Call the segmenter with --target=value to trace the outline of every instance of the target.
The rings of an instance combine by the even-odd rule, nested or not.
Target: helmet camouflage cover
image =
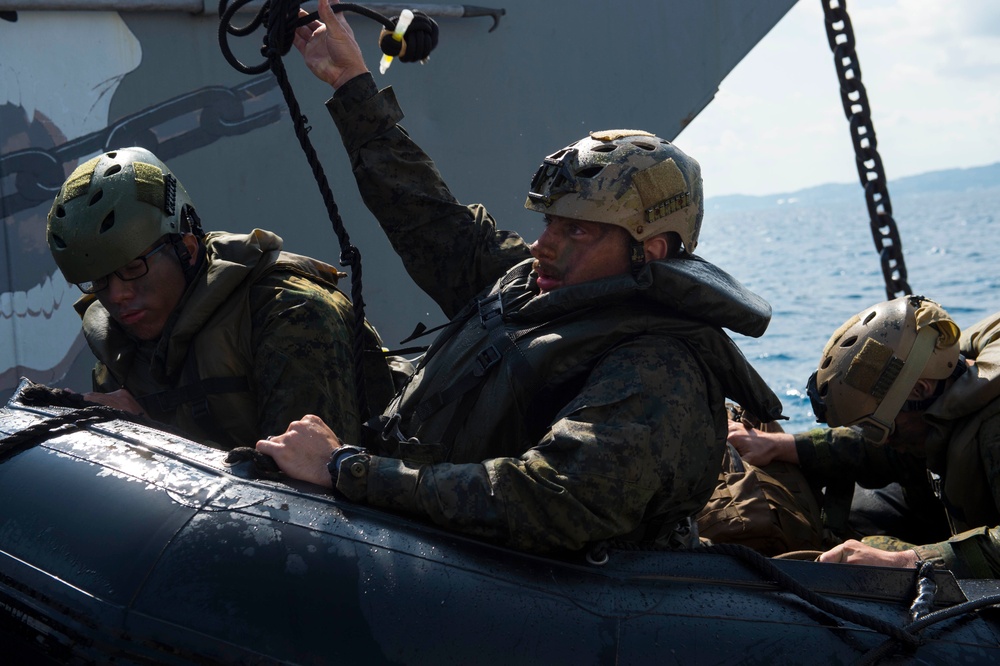
[[[696,248],[703,216],[703,190],[699,164],[672,144],[649,133],[637,130],[606,130],[596,132],[545,158],[532,180],[525,208],[550,215],[610,224],[625,228],[637,242],[665,232],[677,232],[689,254]]]
[[[877,442],[884,441],[892,429],[892,424],[919,379],[945,379],[954,372],[959,361],[959,328],[940,305],[921,296],[905,296],[874,305],[851,318],[838,329],[825,346],[818,369],[810,382],[810,393],[818,419],[832,426],[860,426],[867,438]]]
[[[193,207],[189,196],[164,163],[143,147],[131,147],[105,153],[78,166],[60,188],[48,215],[47,238],[52,255],[67,281],[77,283],[98,279],[126,265],[164,235],[182,233],[181,218],[185,207]]]

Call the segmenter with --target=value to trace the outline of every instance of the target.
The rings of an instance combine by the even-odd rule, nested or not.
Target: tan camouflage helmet
[[[818,419],[832,426],[860,426],[867,439],[881,443],[891,434],[895,419],[919,379],[946,379],[954,373],[959,362],[959,328],[940,305],[921,296],[905,296],[874,305],[851,318],[836,331],[825,346],[818,369],[810,379],[809,393]]]
[[[696,247],[703,217],[703,190],[699,164],[671,143],[647,132],[636,130],[606,130],[596,132],[545,158],[532,180],[525,208],[550,215],[611,224],[625,228],[637,242],[668,231],[678,233],[688,253],[692,253]]]
[[[48,215],[47,238],[52,255],[67,281],[77,284],[98,279],[126,265],[164,235],[182,233],[181,219],[185,208],[194,208],[189,196],[164,163],[143,147],[129,147],[105,153],[78,166],[64,183],[55,199]]]

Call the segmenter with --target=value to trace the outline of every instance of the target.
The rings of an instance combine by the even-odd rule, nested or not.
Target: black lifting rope
[[[877,149],[877,141],[866,90],[861,80],[861,70],[855,50],[855,39],[845,0],[821,0],[824,9],[826,30],[838,75],[842,102],[850,127],[860,181],[864,188],[872,235],[880,258],[888,299],[912,293],[907,280],[907,276],[898,229],[894,220],[883,165]]]
[[[318,11],[299,17],[301,0],[266,0],[251,21],[242,27],[235,26],[232,22],[237,12],[253,0],[220,0],[219,12],[220,16],[219,37],[220,47],[226,60],[236,69],[244,74],[257,75],[269,70],[273,73],[288,105],[296,136],[305,154],[322,196],[341,249],[340,262],[351,270],[351,295],[354,313],[353,349],[355,386],[359,409],[365,419],[368,411],[364,377],[365,307],[362,290],[361,252],[351,243],[320,161],[308,137],[309,127],[291,88],[282,60],[292,47],[296,29],[318,19]],[[400,43],[392,34],[400,17],[388,18],[364,6],[348,3],[331,4],[333,12],[351,11],[375,20],[384,26],[379,41],[381,50],[388,56],[398,57],[401,62],[424,61],[438,42],[438,25],[424,13],[416,12]],[[245,65],[236,58],[228,43],[228,35],[241,37],[251,34],[263,25],[265,32],[261,52],[266,61],[255,65]]]

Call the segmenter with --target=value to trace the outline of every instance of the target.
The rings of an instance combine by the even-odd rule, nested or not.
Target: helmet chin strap
[[[186,284],[190,285],[199,271],[205,255],[205,248],[204,243],[200,241],[205,235],[200,219],[195,210],[192,206],[185,206],[181,213],[183,221],[181,234],[171,234],[171,243],[182,268]],[[198,255],[195,262],[191,263],[191,255],[183,241],[183,233],[192,233],[199,241]],[[186,225],[189,231],[183,231]]]
[[[917,336],[898,375],[873,413],[853,424],[860,426],[866,438],[877,444],[884,443],[893,430],[895,418],[901,410],[909,395],[924,369],[936,345],[940,332],[932,326],[926,326],[918,331]]]
[[[646,263],[644,248],[644,243],[635,239],[630,237],[630,259],[631,273],[633,278],[637,278]]]
[[[171,234],[170,242],[181,265],[186,284],[190,285],[198,273],[205,256],[205,245],[199,240],[198,244],[199,248],[196,260],[192,263],[192,256],[183,240],[182,234]]]

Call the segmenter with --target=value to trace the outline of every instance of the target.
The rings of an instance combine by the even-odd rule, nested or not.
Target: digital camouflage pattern
[[[307,414],[315,414],[354,437],[358,436],[363,416],[359,413],[354,380],[353,340],[354,314],[349,298],[341,292],[298,275],[276,271],[251,289],[252,343],[255,350],[253,383],[256,388],[257,438],[284,432],[290,422]],[[375,330],[368,326],[364,366],[368,406],[374,414],[380,413],[394,392],[380,338]]]
[[[856,532],[855,526],[849,523],[850,498],[855,482],[863,488],[878,489],[895,482],[900,485],[904,502],[910,510],[924,516],[938,516],[940,520],[912,521],[915,531],[912,538],[940,538],[939,528],[943,522],[944,506],[935,494],[928,480],[925,451],[921,448],[905,449],[888,445],[878,445],[866,440],[857,428],[841,427],[837,428],[817,428],[794,436],[800,468],[815,487],[827,489],[824,501],[825,525],[842,539],[870,536]]]
[[[110,391],[125,387],[138,399],[152,417],[179,428],[192,438],[226,448],[253,446],[258,439],[284,432],[290,422],[312,412],[347,433],[359,433],[360,421],[353,375],[353,313],[348,298],[336,289],[337,269],[303,256],[281,252],[281,239],[268,231],[256,230],[248,235],[213,232],[206,236],[206,258],[160,339],[146,343],[129,338],[94,297],[84,297],[78,305],[84,320],[84,333],[99,361],[95,373],[95,390]],[[366,379],[375,410],[382,410],[393,390],[376,332],[369,330],[369,345],[373,352]],[[192,413],[201,401],[190,401],[205,379],[246,378],[242,386],[225,385],[221,392],[207,396],[211,427]],[[188,401],[166,409],[156,396],[177,396]]]
[[[678,292],[696,293],[701,274],[712,271],[721,285],[729,277],[701,260],[651,265],[637,279],[620,276],[537,294],[526,245],[516,234],[500,231],[482,206],[464,206],[453,198],[428,157],[395,124],[402,116],[389,89],[378,93],[369,74],[341,87],[328,105],[345,141],[362,196],[379,221],[412,277],[452,319],[386,413],[399,415],[403,441],[389,440],[372,455],[352,455],[341,463],[337,489],[351,499],[424,517],[451,528],[534,552],[578,550],[595,541],[618,537],[642,540],[659,538],[702,506],[716,483],[726,434],[725,393],[736,392],[770,415],[780,414],[780,403],[721,330],[679,315]],[[715,295],[718,307],[705,309],[737,326],[761,327],[760,315],[739,298]],[[497,362],[466,387],[461,382],[475,374],[476,363],[495,344],[504,351]]]

